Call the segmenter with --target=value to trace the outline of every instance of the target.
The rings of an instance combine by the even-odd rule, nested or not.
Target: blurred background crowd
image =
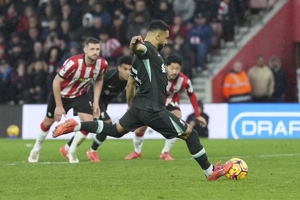
[[[114,69],[118,64],[118,59],[124,55],[133,55],[128,46],[132,36],[137,35],[144,37],[147,31],[147,24],[153,19],[161,19],[170,25],[170,35],[168,44],[162,51],[162,56],[165,58],[174,53],[178,54],[183,60],[183,72],[191,78],[198,72],[204,70],[207,53],[220,45],[220,39],[227,41],[234,41],[234,28],[236,24],[243,25],[248,4],[248,0],[0,0],[0,104],[45,103],[48,95],[52,88],[52,81],[65,60],[69,57],[82,52],[82,42],[86,37],[91,36],[98,38],[101,43],[101,56],[109,62],[109,69]],[[121,98],[117,101],[125,101]]]

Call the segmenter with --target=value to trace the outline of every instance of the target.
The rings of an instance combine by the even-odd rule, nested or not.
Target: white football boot
[[[37,151],[31,150],[30,154],[28,158],[28,162],[33,163],[37,163],[39,159],[39,157],[40,151]]]

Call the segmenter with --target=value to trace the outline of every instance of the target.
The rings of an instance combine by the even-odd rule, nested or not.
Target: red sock
[[[49,131],[50,127],[46,127],[43,122],[40,124],[40,126],[41,130],[45,132]]]
[[[90,133],[89,132],[81,130],[81,133],[86,136]]]

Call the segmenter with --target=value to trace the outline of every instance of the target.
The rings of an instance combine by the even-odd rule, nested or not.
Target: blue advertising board
[[[285,139],[300,138],[300,104],[229,104],[228,109],[228,138],[231,139],[276,139],[276,138],[280,139],[287,138]]]

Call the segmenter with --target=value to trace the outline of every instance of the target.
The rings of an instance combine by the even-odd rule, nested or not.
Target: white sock
[[[206,176],[206,177],[210,177],[212,175],[213,171],[213,165],[209,165],[211,166],[207,169],[205,170],[203,170]]]
[[[34,147],[33,148],[34,151],[40,151],[41,147],[42,149],[42,144],[44,141],[49,131],[47,131],[45,132],[40,129],[40,131],[35,143]]]
[[[81,122],[77,122],[79,123],[75,126],[73,131],[76,132],[80,130],[81,126]]]
[[[170,150],[174,145],[177,139],[178,138],[174,138],[170,139],[166,139],[165,141],[165,145],[164,148],[163,148],[161,153],[169,152]]]
[[[78,146],[86,139],[86,135],[85,135],[80,131],[76,131],[78,132],[75,132],[74,138],[72,143],[70,147],[69,148],[69,152],[75,152]]]
[[[67,142],[65,145],[65,149],[68,153],[70,147],[69,146]]]
[[[133,139],[134,151],[139,154],[141,153],[142,149],[143,142],[144,138],[144,136],[138,136],[134,135]]]

